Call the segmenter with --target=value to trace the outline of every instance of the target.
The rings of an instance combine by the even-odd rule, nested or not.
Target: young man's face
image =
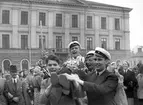
[[[74,47],[70,48],[70,51],[72,55],[78,55],[80,52],[80,48],[77,44],[77,46],[72,46]]]
[[[128,66],[127,62],[123,62],[123,68],[125,71],[128,67]]]
[[[105,68],[106,70],[106,67],[108,62],[105,58],[96,56],[94,58],[95,65],[95,69],[99,72],[103,71]]]
[[[89,70],[94,70],[95,68],[95,63],[94,56],[89,56],[91,57],[85,58],[85,62],[86,66]]]
[[[54,60],[49,60],[47,64],[47,69],[51,72],[55,72],[59,70],[60,69],[60,65],[58,64],[59,63]]]

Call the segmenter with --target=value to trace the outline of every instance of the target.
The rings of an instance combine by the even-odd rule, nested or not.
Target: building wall
[[[67,56],[68,51],[67,51],[68,46],[66,46],[70,43],[72,36],[78,36],[79,40],[80,44],[81,42],[82,53],[84,56],[87,51],[86,46],[87,43],[86,38],[90,36],[91,37],[93,38],[93,49],[98,46],[101,46],[101,38],[107,38],[107,50],[109,50],[113,56],[113,60],[116,60],[118,56],[119,58],[123,59],[127,58],[127,54],[130,48],[130,43],[129,38],[130,40],[129,25],[129,11],[109,10],[98,9],[82,7],[72,6],[51,5],[35,4],[20,3],[10,2],[2,2],[0,8],[0,49],[0,53],[4,52],[3,51],[2,46],[2,34],[9,34],[10,36],[10,49],[6,50],[7,49],[3,50],[7,52],[7,53],[0,54],[1,61],[2,60],[6,58],[12,59],[13,64],[20,62],[21,59],[24,58],[28,59],[33,66],[34,61],[38,60],[40,58],[40,54],[41,52],[39,48],[39,36],[41,33],[41,28],[39,25],[39,12],[43,12],[46,13],[46,25],[42,27],[42,32],[46,37],[46,50],[52,49],[52,50],[56,48],[56,36],[62,36],[62,43],[63,49],[67,49],[63,50],[65,55]],[[16,55],[10,52],[16,51],[21,48],[21,35],[28,35],[28,48],[30,49],[25,50],[21,50],[25,52],[26,53],[17,52]],[[10,10],[10,24],[2,24],[2,10],[6,10]],[[21,11],[28,11],[28,16],[29,20],[28,21],[29,25],[20,25],[21,20]],[[71,26],[71,22],[72,18],[70,17],[74,14],[78,14],[78,28],[72,28]],[[55,24],[56,17],[56,13],[62,13],[62,27],[56,27]],[[87,16],[92,16],[93,22],[93,28],[89,30],[86,26],[87,24],[86,19],[87,21]],[[107,29],[101,29],[101,17],[106,17],[107,21]],[[114,20],[115,18],[119,18],[120,22],[120,30],[115,30],[114,23],[115,25]],[[115,38],[120,38],[120,50],[115,50]],[[32,59],[26,55],[24,54],[28,54],[35,50],[34,49],[38,50],[37,51],[36,56],[35,58],[32,53],[33,58]],[[60,53],[62,53],[63,56],[63,52],[57,52],[59,56]],[[114,8],[116,7],[112,7],[110,8]]]

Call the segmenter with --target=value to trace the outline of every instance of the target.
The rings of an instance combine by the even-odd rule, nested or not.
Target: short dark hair
[[[60,64],[60,60],[57,56],[52,54],[53,55],[49,55],[46,59],[46,65],[49,61],[50,60],[56,61],[59,65]]]

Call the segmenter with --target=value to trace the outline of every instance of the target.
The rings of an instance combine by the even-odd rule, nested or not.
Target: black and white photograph
[[[142,33],[143,27],[143,0],[0,0],[0,105],[143,105],[143,37]]]

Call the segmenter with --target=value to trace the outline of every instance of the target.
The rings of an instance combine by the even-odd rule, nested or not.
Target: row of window
[[[2,34],[2,48],[7,49],[11,48],[10,47],[10,39],[8,34]],[[27,49],[28,47],[28,35],[21,35],[21,49]],[[93,46],[94,48],[93,43],[94,45],[93,38],[94,37],[86,37],[86,49],[89,50],[94,49]],[[44,35],[39,35],[39,48],[44,48],[42,49],[46,48],[46,36]],[[56,43],[56,49],[62,49],[63,47],[63,40],[62,36],[56,36],[56,41],[55,39]],[[107,45],[108,41],[107,43],[107,38],[101,38],[101,47],[107,49]],[[115,48],[116,50],[120,50],[120,38],[115,38]],[[79,41],[79,37],[77,36],[72,36],[72,41]]]
[[[9,71],[10,65],[12,64],[10,60],[8,59],[6,59],[2,61],[2,68],[4,71],[5,72]],[[21,70],[25,70],[24,69],[28,70],[29,68],[29,61],[27,59],[23,59],[22,61],[21,59],[20,67],[21,65]]]
[[[2,24],[10,24],[10,10],[2,10]],[[74,28],[78,28],[79,26],[79,15],[75,14],[71,15],[71,27]],[[61,13],[56,13],[55,24],[56,27],[63,27],[63,14]],[[23,25],[28,25],[28,18],[29,20],[28,15],[29,15],[28,11],[21,11],[21,20],[20,24]],[[46,26],[46,13],[44,12],[39,12],[39,25]],[[86,27],[89,29],[93,29],[93,16],[87,16],[86,19]],[[107,18],[105,17],[101,17],[101,29],[107,29]],[[120,30],[120,18],[115,18],[114,20],[114,24],[115,30]]]

